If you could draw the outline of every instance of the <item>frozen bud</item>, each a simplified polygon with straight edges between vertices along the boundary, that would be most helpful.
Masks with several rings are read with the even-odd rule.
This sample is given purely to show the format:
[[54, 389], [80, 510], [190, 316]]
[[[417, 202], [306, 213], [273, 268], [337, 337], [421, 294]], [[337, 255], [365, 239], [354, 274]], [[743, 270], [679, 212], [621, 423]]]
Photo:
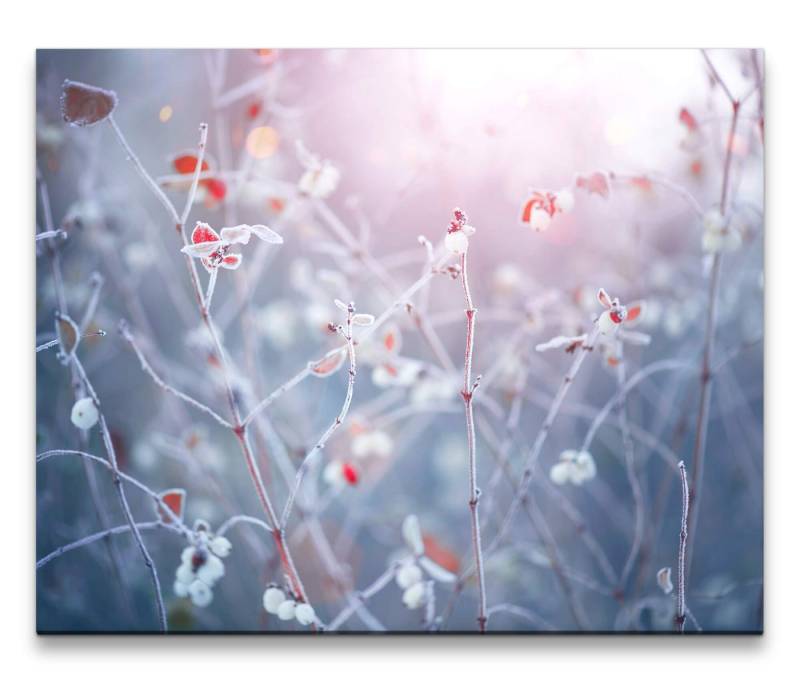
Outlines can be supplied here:
[[188, 592], [193, 604], [199, 607], [205, 607], [209, 605], [214, 597], [211, 589], [204, 581], [197, 579], [188, 587]]
[[295, 609], [295, 618], [300, 625], [307, 626], [312, 624], [316, 619], [316, 615], [312, 606], [307, 603], [299, 603]]
[[224, 576], [225, 570], [224, 564], [220, 558], [213, 554], [208, 554], [205, 562], [197, 570], [196, 574], [197, 578], [212, 586], [218, 579]]
[[424, 544], [420, 524], [416, 515], [410, 515], [405, 518], [402, 527], [402, 534], [408, 546], [416, 556], [424, 554]]
[[188, 585], [182, 581], [176, 580], [173, 585], [173, 591], [176, 597], [184, 598], [189, 596], [189, 592]]
[[562, 461], [552, 466], [549, 475], [552, 482], [558, 485], [565, 485], [570, 478], [571, 472], [570, 467], [570, 463]]
[[538, 232], [544, 231], [548, 229], [552, 221], [551, 217], [547, 211], [542, 209], [534, 209], [531, 213], [529, 225], [532, 229]]
[[279, 608], [286, 600], [286, 596], [283, 590], [274, 586], [270, 586], [264, 592], [262, 600], [263, 606], [266, 611], [271, 614], [277, 614]]
[[445, 246], [450, 252], [458, 255], [465, 254], [467, 251], [469, 242], [466, 234], [461, 229], [453, 232], [448, 233], [445, 238]]
[[223, 536], [216, 536], [211, 542], [209, 546], [212, 552], [216, 555], [222, 558], [227, 557], [230, 553], [232, 546], [229, 540]]
[[276, 613], [280, 620], [289, 621], [295, 618], [296, 606], [296, 601], [287, 599], [279, 605]]
[[567, 188], [555, 193], [555, 202], [557, 206], [562, 212], [567, 213], [573, 209], [575, 201], [573, 193]]
[[390, 436], [385, 432], [381, 430], [375, 430], [360, 433], [354, 438], [352, 444], [352, 455], [358, 458], [364, 458], [373, 455], [380, 457], [387, 457], [392, 451], [393, 445]]
[[77, 401], [74, 405], [71, 412], [71, 422], [78, 428], [84, 430], [90, 430], [98, 421], [99, 413], [92, 399], [87, 397]]
[[673, 590], [673, 586], [671, 578], [671, 568], [667, 567], [663, 567], [657, 571], [657, 584], [665, 594], [670, 594]]
[[402, 599], [407, 608], [414, 610], [426, 605], [427, 597], [425, 582], [418, 582], [404, 591]]
[[176, 571], [176, 581], [189, 585], [195, 579], [194, 574], [192, 567], [190, 563], [183, 563]]
[[396, 574], [396, 582], [399, 587], [405, 590], [422, 580], [422, 571], [416, 564], [409, 564], [401, 567]]
[[614, 332], [619, 327], [619, 323], [614, 321], [611, 310], [605, 310], [600, 316], [598, 320], [598, 329], [603, 334], [609, 334]]
[[581, 484], [585, 481], [592, 479], [596, 476], [596, 466], [593, 458], [589, 451], [584, 450], [577, 453], [576, 457], [573, 464], [572, 482], [576, 484]]

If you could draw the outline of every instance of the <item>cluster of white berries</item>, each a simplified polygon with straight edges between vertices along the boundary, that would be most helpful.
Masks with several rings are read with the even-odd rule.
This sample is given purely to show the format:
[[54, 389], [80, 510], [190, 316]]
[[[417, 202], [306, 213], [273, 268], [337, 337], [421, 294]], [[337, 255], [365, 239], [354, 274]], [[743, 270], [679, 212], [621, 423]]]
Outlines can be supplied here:
[[731, 252], [740, 249], [742, 242], [742, 238], [740, 230], [716, 208], [712, 208], [703, 216], [702, 250], [707, 253]]
[[228, 556], [232, 547], [230, 541], [223, 536], [215, 536], [211, 534], [209, 524], [199, 519], [195, 524], [191, 544], [184, 549], [181, 555], [181, 565], [177, 568], [173, 590], [177, 597], [189, 597], [194, 605], [200, 607], [207, 607], [213, 599], [213, 586], [225, 573], [225, 567], [221, 559]]
[[321, 160], [317, 155], [310, 153], [303, 144], [298, 141], [296, 146], [298, 159], [304, 168], [304, 172], [299, 181], [298, 186], [300, 192], [311, 197], [324, 199], [331, 195], [337, 187], [340, 179], [340, 171], [327, 160]]
[[75, 402], [71, 412], [71, 421], [75, 427], [84, 430], [90, 430], [98, 421], [99, 417], [99, 413], [93, 399], [89, 397], [85, 397]]
[[557, 192], [541, 191], [534, 191], [524, 204], [521, 216], [521, 223], [538, 232], [547, 230], [550, 226], [554, 217], [559, 213], [569, 213], [574, 207], [575, 201], [573, 193], [569, 189], [565, 188]]
[[466, 214], [457, 208], [454, 212], [454, 218], [451, 222], [445, 239], [445, 246], [447, 250], [455, 254], [460, 255], [466, 253], [469, 245], [469, 237], [475, 233], [475, 228], [468, 224]]
[[418, 518], [414, 515], [410, 515], [405, 518], [402, 527], [403, 538], [411, 552], [411, 556], [406, 556], [400, 563], [395, 574], [395, 580], [397, 584], [403, 591], [402, 601], [407, 608], [413, 610], [421, 608], [428, 603], [432, 590], [432, 581], [424, 579], [423, 569], [432, 578], [439, 581], [449, 583], [455, 581], [456, 576], [433, 561], [425, 555], [425, 547], [420, 525]]
[[280, 620], [286, 621], [296, 620], [301, 626], [309, 626], [317, 621], [316, 615], [312, 606], [305, 602], [299, 602], [293, 598], [288, 596], [284, 590], [275, 584], [269, 584], [264, 592], [262, 599], [264, 609], [269, 613], [277, 616]]
[[590, 480], [596, 476], [596, 466], [593, 458], [589, 451], [564, 450], [560, 455], [559, 462], [553, 465], [550, 471], [550, 478], [552, 482], [558, 485], [563, 485], [569, 482], [576, 486], [580, 486], [586, 481]]

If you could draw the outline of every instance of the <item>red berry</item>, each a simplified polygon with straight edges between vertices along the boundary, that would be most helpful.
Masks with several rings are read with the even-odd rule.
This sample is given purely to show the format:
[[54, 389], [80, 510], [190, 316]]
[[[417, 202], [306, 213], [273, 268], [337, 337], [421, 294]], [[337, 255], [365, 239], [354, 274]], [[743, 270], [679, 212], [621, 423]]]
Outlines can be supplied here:
[[348, 484], [352, 485], [356, 485], [358, 482], [358, 474], [356, 469], [352, 465], [348, 463], [344, 463], [342, 466], [342, 472], [344, 477]]

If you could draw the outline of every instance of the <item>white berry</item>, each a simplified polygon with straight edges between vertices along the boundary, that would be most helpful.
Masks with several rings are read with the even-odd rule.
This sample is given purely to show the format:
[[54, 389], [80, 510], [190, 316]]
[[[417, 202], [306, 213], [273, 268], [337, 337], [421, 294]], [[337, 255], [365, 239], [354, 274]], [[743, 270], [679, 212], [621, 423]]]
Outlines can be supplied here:
[[397, 585], [402, 589], [406, 589], [422, 580], [422, 573], [420, 568], [414, 564], [409, 564], [402, 567], [397, 571], [396, 578]]
[[280, 604], [277, 610], [277, 615], [281, 620], [286, 621], [292, 620], [295, 616], [296, 602], [292, 600], [286, 600]]
[[534, 209], [531, 213], [529, 224], [532, 229], [538, 232], [544, 231], [548, 229], [551, 223], [552, 219], [548, 212], [542, 209]]
[[286, 601], [286, 595], [282, 589], [275, 587], [269, 587], [264, 592], [262, 600], [263, 606], [266, 611], [271, 614], [277, 614], [280, 606], [282, 604]]
[[99, 413], [95, 404], [91, 398], [87, 397], [77, 401], [74, 405], [71, 412], [71, 422], [78, 428], [84, 430], [90, 430], [98, 421]]
[[313, 623], [316, 619], [316, 615], [312, 606], [306, 603], [299, 603], [295, 609], [295, 617], [300, 625], [307, 626]]
[[209, 605], [214, 597], [211, 589], [204, 581], [197, 579], [188, 587], [188, 592], [194, 605], [200, 607], [205, 607]]

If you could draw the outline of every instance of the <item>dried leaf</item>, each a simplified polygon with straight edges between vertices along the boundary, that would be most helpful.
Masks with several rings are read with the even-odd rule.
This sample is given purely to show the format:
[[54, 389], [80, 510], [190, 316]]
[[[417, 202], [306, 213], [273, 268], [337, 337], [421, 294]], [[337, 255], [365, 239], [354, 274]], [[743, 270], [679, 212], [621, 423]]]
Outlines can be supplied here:
[[80, 340], [80, 332], [78, 326], [69, 316], [56, 312], [55, 328], [60, 348], [58, 356], [62, 363], [67, 364], [76, 350]]
[[323, 378], [334, 374], [343, 364], [345, 357], [345, 351], [342, 350], [332, 355], [324, 358], [316, 362], [309, 363], [309, 367], [313, 375]]
[[73, 125], [81, 127], [90, 126], [107, 119], [117, 106], [117, 96], [115, 92], [75, 81], [65, 80], [62, 86], [61, 107], [64, 120]]

